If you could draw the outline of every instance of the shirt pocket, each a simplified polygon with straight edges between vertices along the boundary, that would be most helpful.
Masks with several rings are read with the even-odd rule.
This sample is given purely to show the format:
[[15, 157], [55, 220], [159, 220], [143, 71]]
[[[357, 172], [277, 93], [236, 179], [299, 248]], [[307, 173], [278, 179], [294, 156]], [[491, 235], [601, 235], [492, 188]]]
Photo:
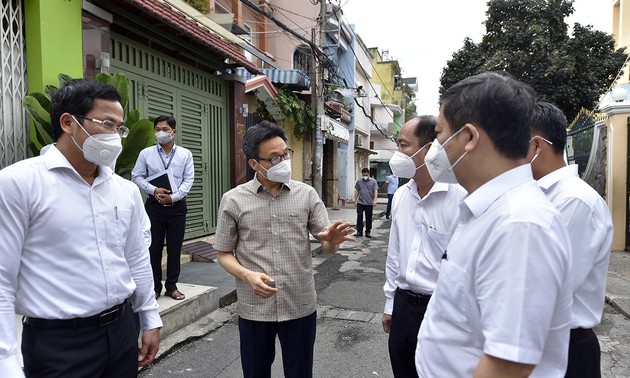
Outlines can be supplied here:
[[463, 270], [453, 264], [446, 259], [442, 260], [439, 276], [440, 277], [434, 293], [434, 304], [437, 314], [441, 317], [467, 332], [471, 332], [469, 329], [469, 316], [468, 312], [470, 307], [469, 301], [471, 297], [466, 288], [469, 283], [469, 275]]
[[429, 261], [439, 267], [442, 257], [444, 253], [447, 249], [447, 247], [452, 235], [451, 233], [444, 233], [440, 232], [429, 226], [427, 229], [427, 248], [423, 248], [426, 254]]
[[128, 208], [122, 208], [117, 205], [114, 209], [114, 222], [110, 225], [113, 236], [112, 240], [116, 241], [117, 246], [121, 246], [125, 243], [131, 224], [132, 214], [132, 210]]

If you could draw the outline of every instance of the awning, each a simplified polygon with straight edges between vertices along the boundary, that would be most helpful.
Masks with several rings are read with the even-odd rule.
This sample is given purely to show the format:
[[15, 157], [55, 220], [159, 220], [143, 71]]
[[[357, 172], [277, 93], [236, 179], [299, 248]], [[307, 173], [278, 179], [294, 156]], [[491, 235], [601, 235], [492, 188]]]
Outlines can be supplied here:
[[174, 7], [173, 5], [153, 0], [124, 0], [133, 4], [145, 12], [167, 24], [172, 26], [177, 29], [203, 44], [210, 47], [225, 56], [231, 59], [248, 71], [255, 73], [260, 72], [258, 68], [245, 57], [238, 46], [231, 42], [220, 37], [206, 25], [202, 24], [185, 13]]
[[371, 155], [369, 159], [370, 161], [389, 162], [395, 151], [391, 150], [374, 150], [374, 154]]
[[245, 94], [253, 91], [256, 97], [267, 106], [268, 111], [273, 114], [279, 111], [275, 105], [273, 100], [278, 96], [278, 94], [275, 88], [267, 76], [259, 75], [247, 80], [245, 86]]
[[361, 147], [359, 147], [355, 145], [354, 150], [355, 148], [355, 153], [360, 153], [368, 155], [375, 155], [379, 153], [375, 151]]
[[[260, 71], [264, 74], [274, 83], [298, 87], [304, 89], [310, 88], [310, 77], [300, 70], [271, 69], [261, 69]], [[247, 79], [251, 78], [253, 75], [245, 69], [237, 68], [236, 74]]]
[[349, 133], [348, 128], [336, 121], [327, 116], [323, 116], [322, 121], [322, 130], [326, 138], [332, 140], [346, 144], [348, 144], [349, 137]]

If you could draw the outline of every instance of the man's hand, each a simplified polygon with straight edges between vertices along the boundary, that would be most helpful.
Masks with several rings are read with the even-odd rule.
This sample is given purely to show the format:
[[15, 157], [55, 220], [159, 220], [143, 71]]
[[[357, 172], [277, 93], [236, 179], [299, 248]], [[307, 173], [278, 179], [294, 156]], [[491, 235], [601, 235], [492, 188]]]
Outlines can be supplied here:
[[169, 190], [164, 188], [156, 188], [154, 194], [154, 196], [158, 203], [162, 204], [163, 205], [172, 203], [172, 199]]
[[263, 298], [268, 298], [276, 294], [278, 290], [275, 286], [275, 282], [273, 278], [264, 273], [249, 271], [245, 276], [247, 282], [253, 290], [255, 294]]
[[358, 207], [358, 202], [356, 199], [354, 202], [354, 206], [357, 207]]
[[355, 231], [350, 222], [335, 221], [334, 223], [329, 226], [326, 230], [317, 234], [317, 239], [321, 242], [326, 242], [338, 245], [345, 241], [354, 241], [357, 239], [348, 235]]
[[392, 316], [387, 314], [383, 314], [382, 319], [382, 323], [383, 329], [385, 333], [389, 333], [391, 328], [391, 320]]
[[377, 206], [377, 200], [375, 199], [373, 203], [373, 206]]
[[159, 349], [159, 328], [147, 330], [142, 332], [142, 345], [138, 352], [138, 366], [145, 366], [152, 363]]

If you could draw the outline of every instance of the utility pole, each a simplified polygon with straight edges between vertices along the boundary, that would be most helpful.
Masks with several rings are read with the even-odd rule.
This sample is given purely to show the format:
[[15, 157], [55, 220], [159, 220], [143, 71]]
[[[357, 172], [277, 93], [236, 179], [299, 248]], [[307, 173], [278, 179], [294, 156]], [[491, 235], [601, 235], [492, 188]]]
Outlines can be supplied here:
[[[312, 184], [320, 198], [323, 198], [322, 171], [323, 150], [324, 138], [322, 131], [322, 125], [324, 114], [324, 80], [323, 76], [324, 68], [322, 64], [323, 59], [319, 58], [320, 63], [317, 67], [317, 60], [313, 59], [313, 69], [316, 73], [312, 78], [311, 91], [313, 112], [316, 114], [316, 127], [312, 136]], [[325, 52], [324, 45], [326, 39], [325, 28], [327, 0], [320, 0], [320, 12], [319, 23], [320, 29], [319, 44], [321, 49]], [[317, 54], [313, 51], [313, 57]]]

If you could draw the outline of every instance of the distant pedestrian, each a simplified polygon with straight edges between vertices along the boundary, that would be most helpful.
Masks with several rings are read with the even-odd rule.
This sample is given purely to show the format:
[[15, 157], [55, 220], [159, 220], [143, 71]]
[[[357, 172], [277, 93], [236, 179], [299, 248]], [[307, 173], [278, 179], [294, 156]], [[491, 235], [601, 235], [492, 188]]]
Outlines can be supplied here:
[[568, 365], [566, 377], [575, 378], [593, 378], [601, 376], [600, 360], [601, 354], [599, 343], [593, 328], [600, 324], [603, 313], [608, 267], [613, 235], [613, 227], [610, 212], [604, 200], [592, 187], [578, 177], [578, 165], [567, 165], [563, 159], [567, 136], [566, 132], [567, 121], [561, 110], [549, 103], [539, 102], [535, 107], [531, 123], [532, 135], [528, 157], [534, 177], [549, 199], [559, 210], [568, 230], [573, 252], [570, 272], [573, 284], [573, 300], [570, 339], [568, 353]]
[[[130, 131], [123, 125], [124, 113], [119, 94], [114, 87], [92, 80], [77, 79], [70, 81], [58, 89], [51, 102], [51, 125], [55, 142], [44, 155], [21, 161], [0, 171], [0, 288], [0, 377], [136, 377], [139, 367], [153, 362], [159, 346], [159, 330], [162, 325], [154, 296], [147, 246], [142, 230], [144, 212], [141, 197], [135, 185], [115, 174], [111, 169], [122, 149], [121, 139]], [[23, 315], [22, 345], [23, 371], [18, 358], [15, 314]], [[142, 348], [138, 348], [138, 330], [134, 311], [140, 316]]]
[[386, 280], [384, 287], [386, 301], [382, 318], [383, 330], [389, 334], [388, 343], [391, 365], [395, 377], [417, 377], [415, 358], [418, 332], [437, 280], [442, 256], [457, 224], [459, 213], [459, 205], [466, 193], [458, 184], [434, 183], [424, 163], [424, 158], [435, 137], [436, 118], [432, 116], [414, 117], [402, 126], [398, 138], [398, 149], [389, 162], [392, 172], [402, 178], [411, 179], [394, 194], [392, 212], [393, 220], [391, 225], [385, 272]]
[[458, 227], [442, 256], [438, 281], [420, 329], [416, 358], [416, 366], [420, 377], [563, 377], [566, 370], [572, 295], [570, 270], [571, 244], [561, 216], [533, 179], [529, 164], [525, 164], [531, 134], [529, 122], [537, 96], [531, 87], [504, 74], [487, 72], [463, 80], [446, 90], [440, 100], [441, 106], [436, 128], [437, 136], [424, 158], [433, 181], [452, 183], [459, 182], [469, 193], [461, 205]]
[[362, 168], [362, 178], [357, 181], [355, 185], [354, 202], [357, 212], [356, 231], [355, 236], [363, 236], [364, 223], [363, 218], [365, 212], [365, 236], [369, 238], [371, 237], [373, 210], [377, 204], [378, 192], [378, 185], [375, 179], [370, 177], [370, 172], [368, 168]]
[[390, 219], [391, 213], [392, 200], [395, 193], [399, 186], [399, 178], [395, 174], [391, 173], [386, 178], [385, 184], [385, 188], [387, 192], [388, 201], [386, 211], [386, 219]]
[[268, 121], [264, 121], [246, 130], [243, 140], [243, 150], [249, 165], [256, 173], [252, 180], [225, 193], [220, 203], [214, 247], [218, 252], [218, 261], [228, 272], [236, 277], [238, 305], [241, 360], [244, 378], [271, 377], [271, 367], [275, 357], [276, 335], [280, 341], [285, 377], [307, 378], [313, 375], [313, 355], [316, 330], [316, 295], [313, 274], [309, 233], [321, 241], [324, 252], [335, 253], [342, 242], [355, 239], [348, 236], [354, 229], [350, 227], [350, 222], [330, 224], [326, 209], [316, 192], [311, 186], [291, 180], [291, 151], [286, 144], [287, 139], [284, 129]]
[[[176, 300], [183, 300], [186, 296], [177, 287], [180, 271], [181, 250], [185, 233], [187, 208], [186, 197], [192, 187], [194, 180], [193, 156], [190, 150], [175, 144], [174, 139], [177, 132], [175, 119], [170, 116], [159, 116], [154, 121], [154, 129], [156, 136], [156, 144], [141, 151], [132, 173], [132, 180], [147, 196], [145, 208], [151, 222], [151, 237], [152, 241], [150, 249], [151, 263], [153, 273], [155, 297], [160, 297], [162, 289], [162, 264], [164, 241], [166, 237], [167, 256], [166, 279], [164, 284], [165, 295]], [[161, 173], [165, 183], [160, 183], [149, 179]]]

